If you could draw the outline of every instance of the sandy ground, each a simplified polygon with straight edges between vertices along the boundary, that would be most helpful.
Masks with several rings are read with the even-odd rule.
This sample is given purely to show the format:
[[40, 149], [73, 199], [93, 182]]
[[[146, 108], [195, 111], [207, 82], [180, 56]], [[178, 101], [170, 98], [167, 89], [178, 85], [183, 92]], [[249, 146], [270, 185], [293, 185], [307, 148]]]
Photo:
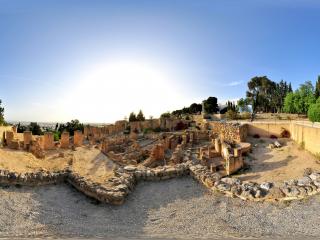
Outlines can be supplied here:
[[114, 176], [113, 171], [115, 164], [113, 161], [109, 160], [107, 156], [103, 154], [100, 150], [92, 147], [91, 148], [87, 147], [78, 147], [74, 153], [73, 163], [72, 167], [73, 171], [80, 174], [90, 180], [101, 183], [105, 183], [108, 178]]
[[[76, 151], [59, 149], [60, 150], [47, 151], [45, 159], [38, 159], [32, 154], [25, 151], [19, 151], [6, 148], [0, 148], [0, 169], [4, 169], [17, 172], [30, 172], [42, 169], [52, 171], [62, 170], [72, 162], [72, 170], [87, 178], [100, 183], [105, 183], [108, 178], [113, 176], [114, 163], [108, 159], [108, 157], [101, 153], [99, 149], [86, 147], [77, 147]], [[59, 156], [59, 153], [64, 153], [63, 157]]]
[[252, 152], [249, 156], [245, 158], [245, 162], [249, 165], [249, 170], [245, 171], [241, 174], [235, 176], [244, 181], [253, 181], [261, 183], [265, 181], [282, 182], [285, 180], [302, 178], [305, 168], [310, 168], [314, 170], [320, 170], [320, 163], [318, 159], [310, 153], [304, 150], [297, 144], [294, 141], [285, 139], [277, 139], [283, 146], [280, 148], [276, 148], [272, 149], [268, 148], [269, 143], [274, 143], [275, 139], [265, 138], [256, 139], [252, 138], [248, 138], [247, 141], [252, 143]]
[[[31, 172], [37, 170], [43, 169], [44, 170], [55, 171], [64, 169], [68, 165], [68, 161], [72, 158], [71, 150], [58, 150], [60, 151], [55, 150], [49, 151], [45, 159], [38, 159], [32, 154], [28, 152], [20, 150], [13, 150], [6, 148], [0, 148], [0, 168], [12, 171], [19, 172]], [[64, 152], [64, 157], [59, 157], [59, 152]]]
[[34, 188], [26, 187], [18, 188], [14, 187], [6, 188], [0, 188], [0, 237], [72, 237], [117, 239], [130, 238], [184, 239], [199, 238], [203, 239], [240, 238], [278, 239], [306, 238], [319, 239], [320, 235], [319, 221], [320, 211], [320, 196], [318, 195], [303, 201], [296, 201], [288, 204], [272, 203], [261, 203], [247, 202], [240, 200], [209, 193], [195, 181], [188, 177], [159, 182], [145, 182], [139, 183], [135, 191], [131, 194], [123, 206], [112, 206], [104, 204], [97, 204], [92, 200], [66, 185], [51, 186]]

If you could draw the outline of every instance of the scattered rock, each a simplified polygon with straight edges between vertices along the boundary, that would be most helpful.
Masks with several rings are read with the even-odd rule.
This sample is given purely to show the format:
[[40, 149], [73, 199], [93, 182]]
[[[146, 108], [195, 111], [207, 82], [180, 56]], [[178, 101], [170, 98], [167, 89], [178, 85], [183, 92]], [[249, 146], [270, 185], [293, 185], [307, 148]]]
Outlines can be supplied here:
[[269, 182], [265, 182], [260, 184], [260, 188], [261, 188], [268, 191], [269, 190], [273, 187], [273, 183]]
[[279, 141], [275, 141], [274, 144], [275, 147], [279, 148], [283, 147], [282, 146]]

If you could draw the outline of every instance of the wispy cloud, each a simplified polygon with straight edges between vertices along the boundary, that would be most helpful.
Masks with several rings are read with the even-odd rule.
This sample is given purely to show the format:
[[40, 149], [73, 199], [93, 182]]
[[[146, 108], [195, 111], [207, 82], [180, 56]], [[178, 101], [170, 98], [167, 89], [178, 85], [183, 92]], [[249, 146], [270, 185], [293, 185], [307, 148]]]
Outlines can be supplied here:
[[232, 81], [234, 82], [227, 83], [226, 86], [237, 86], [243, 83], [243, 81]]

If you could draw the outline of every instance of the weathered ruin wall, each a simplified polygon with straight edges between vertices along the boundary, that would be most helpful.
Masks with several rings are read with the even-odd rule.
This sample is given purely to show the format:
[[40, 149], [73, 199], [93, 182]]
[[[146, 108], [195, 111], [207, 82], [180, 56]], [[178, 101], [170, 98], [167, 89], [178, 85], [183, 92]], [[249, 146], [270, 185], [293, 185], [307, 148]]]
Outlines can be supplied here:
[[296, 122], [296, 123], [292, 124], [290, 129], [291, 137], [291, 138], [299, 144], [305, 145], [304, 146], [304, 148], [314, 154], [319, 154], [320, 152], [320, 126], [308, 124]]
[[148, 119], [150, 120], [140, 121], [130, 122], [129, 125], [132, 131], [136, 130], [140, 132], [144, 130], [145, 129], [155, 129], [160, 127], [160, 119]]
[[12, 131], [12, 126], [0, 126], [0, 144], [3, 143], [4, 137], [5, 132], [8, 131]]
[[281, 133], [284, 129], [290, 132], [291, 139], [295, 141], [299, 144], [303, 144], [305, 149], [309, 151], [314, 154], [320, 153], [320, 128], [319, 124], [313, 124], [307, 121], [279, 121], [277, 122], [254, 122], [246, 123], [248, 126], [248, 135], [252, 136], [256, 134], [262, 137], [269, 137], [272, 135], [279, 137], [281, 137]]
[[209, 122], [208, 121], [209, 127], [211, 129], [212, 133], [216, 134], [222, 139], [227, 141], [244, 142], [247, 136], [248, 132], [247, 126], [245, 125], [241, 125], [237, 123], [226, 122], [213, 121]]
[[291, 122], [286, 121], [282, 122], [249, 122], [245, 124], [248, 126], [248, 135], [250, 135], [252, 136], [256, 134], [262, 137], [269, 137], [272, 135], [279, 137], [281, 137], [281, 133], [283, 130], [284, 129], [288, 131], [290, 131], [291, 127]]

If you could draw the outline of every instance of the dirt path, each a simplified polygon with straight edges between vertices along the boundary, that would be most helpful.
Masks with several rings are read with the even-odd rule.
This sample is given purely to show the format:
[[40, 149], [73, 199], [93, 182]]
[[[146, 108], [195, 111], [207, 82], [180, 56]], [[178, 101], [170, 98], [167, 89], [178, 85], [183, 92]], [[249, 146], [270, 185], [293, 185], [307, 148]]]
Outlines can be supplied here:
[[209, 194], [203, 187], [189, 177], [159, 182], [145, 182], [139, 183], [136, 189], [122, 206], [113, 206], [102, 204], [97, 204], [71, 188], [65, 185], [40, 187], [36, 188], [25, 187], [19, 188], [14, 187], [6, 188], [0, 188], [0, 237], [10, 237], [14, 236], [27, 237], [56, 237], [65, 238], [72, 237], [120, 239], [148, 239], [152, 238], [163, 239], [189, 239], [193, 238], [202, 239], [241, 238], [276, 239], [309, 238], [318, 239], [320, 235], [319, 221], [320, 209], [320, 196], [318, 195], [307, 200], [293, 202], [289, 204], [280, 204], [247, 202], [218, 195]]

